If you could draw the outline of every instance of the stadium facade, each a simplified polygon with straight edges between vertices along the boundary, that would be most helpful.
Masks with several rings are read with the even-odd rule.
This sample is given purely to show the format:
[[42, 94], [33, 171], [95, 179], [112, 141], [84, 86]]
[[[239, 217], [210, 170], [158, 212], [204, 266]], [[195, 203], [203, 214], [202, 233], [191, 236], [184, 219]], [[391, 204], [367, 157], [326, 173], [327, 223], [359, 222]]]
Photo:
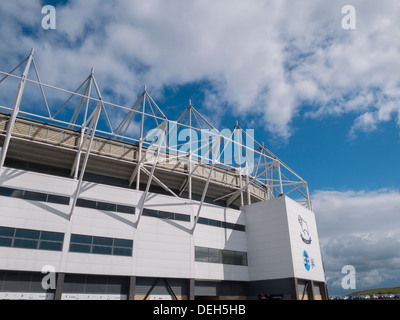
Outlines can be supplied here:
[[[0, 299], [137, 299], [258, 299], [263, 296], [286, 299], [327, 299], [326, 283], [315, 218], [306, 182], [253, 137], [253, 132], [244, 130], [237, 124], [230, 130], [218, 131], [190, 104], [176, 121], [170, 121], [145, 89], [131, 108], [104, 101], [93, 71], [75, 91], [64, 90], [41, 82], [32, 51], [29, 56], [8, 73], [1, 71], [0, 87], [1, 97], [13, 97], [13, 101], [0, 101]], [[14, 75], [21, 68], [22, 76]]]

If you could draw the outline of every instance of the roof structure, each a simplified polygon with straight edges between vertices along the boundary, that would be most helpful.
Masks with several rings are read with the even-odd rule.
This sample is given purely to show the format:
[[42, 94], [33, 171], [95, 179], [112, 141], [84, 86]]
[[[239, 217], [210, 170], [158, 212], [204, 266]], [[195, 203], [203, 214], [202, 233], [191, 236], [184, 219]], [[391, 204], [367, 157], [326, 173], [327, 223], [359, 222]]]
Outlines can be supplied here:
[[[253, 130], [244, 130], [237, 123], [230, 129], [218, 130], [193, 106], [190, 99], [187, 107], [176, 120], [170, 120], [152, 98], [145, 87], [137, 100], [130, 106], [123, 106], [104, 100], [92, 69], [86, 79], [74, 90], [63, 89], [41, 82], [33, 48], [29, 55], [19, 64], [8, 72], [0, 71], [0, 87], [1, 97], [10, 96], [10, 82], [14, 81], [17, 88], [16, 98], [13, 105], [1, 105], [5, 102], [0, 100], [0, 135], [3, 139], [0, 162], [0, 171], [7, 157], [11, 140], [16, 139], [52, 145], [69, 152], [71, 176], [78, 181], [74, 196], [75, 202], [79, 194], [84, 173], [92, 156], [112, 159], [125, 164], [129, 171], [124, 173], [129, 182], [130, 187], [145, 190], [139, 211], [138, 222], [151, 186], [156, 185], [173, 196], [191, 199], [196, 195], [201, 204], [197, 216], [199, 217], [202, 205], [206, 197], [212, 197], [214, 201], [224, 200], [227, 205], [241, 206], [286, 195], [312, 209], [307, 182], [285, 164], [262, 144], [256, 141]], [[41, 102], [23, 100], [26, 85], [38, 88], [37, 92]], [[34, 72], [34, 78], [28, 78], [31, 68]], [[14, 73], [23, 68], [22, 76]], [[70, 214], [75, 209], [73, 203]]]

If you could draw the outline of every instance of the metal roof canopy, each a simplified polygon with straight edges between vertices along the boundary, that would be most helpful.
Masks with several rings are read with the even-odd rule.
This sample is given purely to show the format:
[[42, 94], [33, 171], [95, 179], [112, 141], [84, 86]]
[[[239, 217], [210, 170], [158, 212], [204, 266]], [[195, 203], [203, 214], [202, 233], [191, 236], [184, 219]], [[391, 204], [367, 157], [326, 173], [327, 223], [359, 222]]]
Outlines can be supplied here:
[[[9, 72], [1, 72], [0, 87], [9, 78], [19, 81], [14, 105], [10, 107], [0, 105], [0, 109], [11, 114], [1, 135], [6, 135], [1, 150], [0, 171], [4, 165], [17, 116], [21, 115], [80, 132], [80, 141], [74, 162], [71, 165], [71, 176], [78, 181], [77, 188], [73, 198], [75, 202], [80, 192], [80, 187], [88, 159], [92, 151], [91, 146], [94, 136], [101, 137], [134, 145], [138, 150], [138, 157], [129, 182], [131, 186], [136, 181], [136, 189], [139, 190], [141, 173], [148, 176], [148, 183], [141, 202], [141, 212], [144, 206], [150, 184], [153, 181], [175, 197], [180, 196], [187, 190], [189, 199], [192, 199], [193, 175], [198, 173], [199, 166], [210, 168], [203, 178], [204, 184], [199, 209], [194, 223], [193, 230], [198, 219], [209, 185], [218, 182], [211, 178], [216, 171], [237, 175], [238, 185], [232, 191], [213, 200], [226, 200], [228, 206], [240, 198], [240, 205], [251, 204], [251, 195], [259, 201], [290, 194], [292, 198], [311, 210], [312, 206], [307, 183], [297, 174], [265, 147], [263, 143], [259, 143], [236, 123], [231, 130], [219, 131], [195, 109], [190, 100], [188, 106], [176, 121], [169, 120], [148, 93], [146, 87], [131, 108], [104, 101], [92, 68], [89, 75], [75, 91], [66, 90], [41, 82], [32, 49], [28, 57]], [[155, 174], [157, 169], [173, 165], [184, 167], [185, 178], [177, 195], [161, 180]], [[35, 114], [20, 109], [26, 83], [39, 87], [43, 103], [42, 110], [35, 104]], [[45, 89], [57, 92], [68, 97], [58, 109], [52, 108], [45, 94]], [[78, 178], [80, 158], [86, 148], [85, 159]], [[262, 189], [264, 196], [252, 194], [251, 188]], [[27, 78], [32, 65], [35, 72], [36, 80]], [[22, 76], [18, 76], [13, 73], [25, 64]], [[73, 110], [71, 120], [65, 120]], [[112, 110], [111, 118], [106, 110]], [[69, 213], [73, 214], [74, 204]], [[60, 105], [57, 99], [54, 104]], [[77, 104], [72, 105], [75, 99]]]

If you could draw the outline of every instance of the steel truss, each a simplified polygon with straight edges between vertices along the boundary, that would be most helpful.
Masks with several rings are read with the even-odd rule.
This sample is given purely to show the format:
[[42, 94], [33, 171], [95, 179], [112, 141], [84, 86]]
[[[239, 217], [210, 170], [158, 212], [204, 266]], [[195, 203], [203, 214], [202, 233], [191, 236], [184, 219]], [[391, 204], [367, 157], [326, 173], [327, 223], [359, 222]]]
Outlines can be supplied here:
[[[236, 123], [231, 130], [218, 131], [193, 105], [190, 99], [188, 106], [176, 121], [169, 120], [147, 91], [146, 86], [137, 100], [130, 108], [104, 101], [92, 68], [89, 75], [77, 89], [73, 91], [59, 88], [42, 82], [34, 58], [33, 48], [28, 57], [9, 72], [0, 72], [0, 85], [11, 79], [19, 81], [15, 101], [12, 107], [0, 106], [0, 111], [11, 114], [4, 129], [0, 134], [5, 138], [1, 149], [0, 170], [3, 169], [16, 119], [19, 115], [47, 122], [69, 129], [79, 131], [81, 136], [75, 159], [71, 166], [71, 175], [77, 182], [77, 187], [71, 198], [73, 199], [70, 214], [72, 215], [80, 190], [87, 163], [91, 154], [93, 138], [98, 136], [133, 145], [137, 148], [137, 158], [129, 182], [131, 186], [139, 190], [140, 186], [140, 178], [143, 173], [148, 177], [146, 187], [139, 205], [139, 212], [136, 223], [139, 222], [149, 192], [150, 184], [155, 183], [175, 197], [181, 197], [186, 190], [188, 198], [192, 201], [194, 176], [204, 183], [199, 207], [192, 227], [194, 232], [210, 184], [223, 185], [224, 181], [212, 178], [219, 172], [235, 176], [235, 186], [230, 185], [229, 191], [213, 201], [225, 200], [228, 206], [237, 201], [241, 206], [286, 195], [301, 203], [307, 208], [312, 209], [311, 201], [307, 182], [285, 164], [261, 143], [257, 142], [251, 134]], [[167, 169], [172, 165], [184, 167], [184, 180], [178, 192], [174, 192], [166, 183], [156, 176], [156, 169]], [[28, 84], [39, 87], [41, 99], [43, 99], [43, 110], [35, 106], [35, 112], [20, 109], [25, 87]], [[58, 109], [52, 108], [45, 94], [45, 89], [69, 96]], [[33, 65], [36, 79], [29, 79], [28, 74]], [[20, 77], [13, 73], [25, 65], [23, 73]], [[80, 169], [81, 156], [84, 152], [85, 158]], [[67, 112], [69, 117], [72, 111], [71, 120], [65, 121]], [[200, 168], [206, 173], [199, 175]], [[53, 104], [60, 105], [59, 100]], [[25, 102], [24, 107], [30, 104]]]

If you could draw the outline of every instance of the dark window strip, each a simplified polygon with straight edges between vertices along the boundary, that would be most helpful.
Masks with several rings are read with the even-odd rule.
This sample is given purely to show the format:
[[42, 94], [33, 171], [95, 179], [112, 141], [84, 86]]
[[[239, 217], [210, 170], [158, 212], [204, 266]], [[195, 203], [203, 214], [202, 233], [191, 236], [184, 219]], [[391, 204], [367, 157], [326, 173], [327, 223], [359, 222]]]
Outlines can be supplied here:
[[124, 205], [110, 203], [91, 200], [90, 200], [79, 198], [77, 201], [76, 206], [100, 210], [119, 212], [120, 213], [135, 214], [135, 207]]
[[69, 197], [62, 196], [37, 192], [12, 188], [2, 187], [0, 187], [0, 196], [3, 196], [23, 199], [28, 200], [45, 202], [52, 203], [63, 204], [68, 205], [70, 201]]
[[246, 266], [248, 265], [247, 258], [247, 253], [243, 252], [228, 250], [215, 249], [211, 248], [199, 247], [195, 247], [195, 261], [200, 262], [216, 263], [233, 265]]
[[235, 230], [240, 231], [245, 231], [245, 227], [244, 225], [231, 223], [215, 220], [201, 217], [199, 217], [198, 223], [201, 224], [218, 227]]
[[98, 254], [109, 255], [128, 256], [132, 256], [133, 240], [113, 238], [93, 236], [74, 234], [72, 234], [71, 237], [70, 247], [69, 252], [85, 253]]
[[158, 218], [163, 219], [167, 219], [181, 221], [190, 222], [190, 215], [168, 212], [157, 210], [146, 208], [144, 208], [143, 211], [142, 215], [145, 216]]
[[30, 249], [48, 250], [55, 251], [62, 251], [62, 247], [64, 238], [64, 234], [55, 232], [34, 230], [28, 229], [23, 229], [4, 227], [0, 227], [0, 246], [6, 247], [10, 247]]

